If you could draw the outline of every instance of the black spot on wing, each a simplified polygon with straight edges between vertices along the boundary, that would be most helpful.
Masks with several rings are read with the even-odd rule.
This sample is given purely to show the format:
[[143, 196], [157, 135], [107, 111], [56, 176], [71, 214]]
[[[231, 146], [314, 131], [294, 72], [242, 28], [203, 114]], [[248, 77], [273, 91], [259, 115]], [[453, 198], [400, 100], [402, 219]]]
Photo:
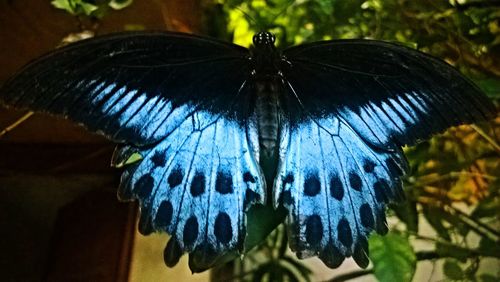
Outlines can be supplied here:
[[345, 258], [337, 247], [330, 241], [326, 246], [324, 250], [320, 253], [318, 257], [330, 268], [336, 268], [340, 266], [344, 260]]
[[376, 213], [377, 220], [376, 221], [376, 230], [379, 234], [383, 235], [387, 234], [388, 230], [387, 222], [386, 219], [386, 215], [384, 209], [379, 209]]
[[220, 212], [217, 216], [215, 221], [214, 228], [214, 232], [215, 236], [220, 243], [226, 244], [230, 242], [232, 238], [233, 233], [232, 231], [231, 220], [228, 214], [224, 212]]
[[182, 183], [183, 177], [183, 172], [181, 168], [179, 167], [177, 167], [173, 169], [167, 179], [167, 181], [169, 185], [170, 188], [173, 188], [177, 186]]
[[368, 173], [372, 173], [373, 172], [376, 165], [375, 164], [373, 161], [366, 159], [364, 162], [363, 167], [364, 171]]
[[249, 182], [251, 183], [255, 183], [256, 181], [254, 176], [249, 172], [245, 172], [243, 175], [243, 181], [247, 183]]
[[348, 222], [345, 218], [342, 218], [339, 222], [337, 227], [338, 235], [338, 239], [345, 247], [350, 248], [353, 242], [353, 239], [351, 229]]
[[356, 173], [352, 171], [350, 172], [349, 173], [349, 177], [350, 187], [353, 189], [357, 191], [361, 191], [362, 187], [362, 181], [359, 175]]
[[292, 198], [290, 189], [282, 192], [280, 198], [280, 202], [285, 205], [291, 205], [292, 203]]
[[183, 233], [183, 241], [185, 246], [191, 246], [196, 240], [198, 236], [199, 228], [198, 222], [196, 217], [195, 216], [191, 216], [186, 222], [184, 226]]
[[315, 174], [308, 174], [304, 182], [304, 194], [307, 196], [315, 196], [320, 193], [320, 189], [321, 187], [319, 179], [317, 173], [313, 173]]
[[161, 227], [167, 227], [171, 222], [172, 217], [173, 213], [173, 208], [172, 204], [168, 201], [163, 201], [160, 205], [156, 214], [155, 219], [156, 225], [160, 226]]
[[192, 196], [195, 197], [200, 195], [204, 193], [205, 189], [205, 177], [203, 173], [201, 172], [196, 172], [191, 183], [190, 190]]
[[249, 204], [253, 202], [261, 200], [260, 199], [260, 195], [252, 190], [247, 188], [245, 194], [244, 206], [245, 210], [246, 208]]
[[222, 194], [226, 194], [233, 193], [233, 188], [231, 175], [230, 175], [226, 172], [222, 171], [218, 171], [217, 173], [215, 187], [216, 191]]
[[323, 224], [322, 224], [320, 216], [316, 214], [313, 214], [306, 219], [306, 230], [305, 228], [306, 241], [311, 245], [319, 245], [323, 236]]
[[389, 187], [384, 179], [380, 179], [374, 184], [373, 188], [375, 193], [375, 199], [379, 202], [388, 203], [388, 199], [386, 191], [387, 192], [389, 192]]
[[169, 267], [174, 267], [178, 262], [183, 253], [183, 251], [177, 239], [176, 239], [172, 237], [168, 242], [166, 247], [164, 251], [164, 260], [165, 264]]
[[330, 182], [330, 193], [332, 197], [339, 201], [341, 201], [344, 195], [344, 192], [342, 183], [339, 177], [335, 175], [331, 177]]
[[362, 268], [366, 268], [369, 264], [368, 249], [368, 244], [367, 240], [363, 237], [361, 237], [355, 245], [354, 247], [353, 258], [358, 265]]
[[142, 176], [141, 176], [135, 184], [134, 186], [134, 190], [137, 194], [140, 199], [148, 199], [152, 192], [152, 190], [154, 186], [154, 179], [150, 174], [146, 174]]
[[375, 228], [374, 227], [374, 219], [373, 215], [372, 210], [369, 205], [370, 204], [364, 203], [366, 204], [362, 204], [359, 211], [360, 212], [361, 224], [365, 227], [371, 229]]
[[288, 173], [284, 179], [283, 181], [283, 185], [290, 184], [292, 184], [294, 182], [294, 178], [293, 174], [289, 173]]
[[159, 151], [156, 151], [152, 157], [151, 160], [155, 168], [156, 167], [164, 167], [166, 163], [166, 157], [164, 153]]
[[393, 158], [387, 158], [385, 161], [386, 166], [390, 172], [393, 176], [398, 176], [403, 174], [403, 170], [402, 169], [396, 162]]

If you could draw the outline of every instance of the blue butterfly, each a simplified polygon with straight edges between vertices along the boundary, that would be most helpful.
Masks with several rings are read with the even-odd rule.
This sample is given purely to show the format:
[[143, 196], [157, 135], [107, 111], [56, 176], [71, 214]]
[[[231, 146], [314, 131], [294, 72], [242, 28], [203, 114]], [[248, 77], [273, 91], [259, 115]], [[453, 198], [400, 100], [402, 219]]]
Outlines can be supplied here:
[[[478, 88], [449, 65], [430, 56], [396, 44], [370, 40], [334, 40], [301, 45], [280, 51], [274, 46], [275, 38], [269, 31], [255, 34], [251, 49], [203, 37], [179, 33], [157, 32], [129, 33], [104, 36], [82, 41], [57, 50], [29, 64], [3, 86], [0, 99], [5, 104], [64, 116], [121, 144], [113, 156], [113, 166], [125, 166], [119, 189], [120, 199], [138, 199], [141, 207], [140, 232], [165, 231], [172, 236], [165, 250], [165, 260], [168, 266], [175, 265], [183, 253], [190, 252], [190, 266], [195, 271], [201, 271], [214, 265], [224, 254], [236, 250], [243, 253], [247, 233], [246, 213], [251, 206], [262, 205], [285, 208], [290, 246], [299, 258], [318, 256], [328, 267], [335, 268], [347, 257], [352, 257], [362, 268], [368, 265], [367, 236], [374, 230], [382, 234], [387, 232], [384, 209], [387, 203], [403, 199], [401, 178], [408, 168], [400, 146], [410, 145], [450, 126], [488, 119], [495, 113], [494, 107]], [[131, 163], [135, 155], [142, 160]]]

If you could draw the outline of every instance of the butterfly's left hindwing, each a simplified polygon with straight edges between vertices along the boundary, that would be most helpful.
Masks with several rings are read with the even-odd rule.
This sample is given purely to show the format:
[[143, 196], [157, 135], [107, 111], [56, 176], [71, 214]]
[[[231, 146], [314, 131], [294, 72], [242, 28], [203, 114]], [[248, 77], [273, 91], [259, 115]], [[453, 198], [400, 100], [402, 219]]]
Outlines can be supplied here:
[[[198, 112], [184, 122], [159, 144], [150, 149], [139, 151], [143, 158], [140, 164], [128, 168], [123, 177], [119, 192], [121, 196], [138, 198], [141, 204], [140, 232], [147, 234], [155, 230], [163, 230], [172, 235], [173, 244], [182, 251], [193, 252], [192, 257], [197, 257], [197, 268], [208, 267], [222, 254], [231, 249], [242, 250], [246, 231], [245, 211], [253, 203], [264, 203], [265, 199], [264, 186], [256, 160], [255, 143], [259, 140], [246, 138], [255, 134], [250, 131], [255, 130], [251, 125], [244, 127], [233, 121], [205, 112]], [[125, 150], [125, 154], [133, 154], [134, 150]], [[116, 159], [126, 159], [125, 155]]]

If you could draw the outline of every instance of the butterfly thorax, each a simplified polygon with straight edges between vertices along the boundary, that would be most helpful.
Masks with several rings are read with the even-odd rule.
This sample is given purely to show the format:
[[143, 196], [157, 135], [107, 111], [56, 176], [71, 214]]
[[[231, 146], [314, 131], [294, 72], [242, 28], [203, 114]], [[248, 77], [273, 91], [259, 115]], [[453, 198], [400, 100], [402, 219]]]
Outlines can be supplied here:
[[277, 169], [278, 159], [278, 151], [280, 131], [280, 122], [282, 119], [282, 110], [280, 106], [280, 102], [283, 91], [283, 81], [279, 73], [279, 67], [280, 55], [274, 45], [275, 39], [271, 33], [266, 32], [262, 32], [255, 35], [253, 39], [254, 45], [251, 58], [253, 65], [252, 81], [255, 95], [255, 113], [258, 131], [260, 152], [260, 158], [259, 162], [263, 169], [267, 179], [272, 180]]

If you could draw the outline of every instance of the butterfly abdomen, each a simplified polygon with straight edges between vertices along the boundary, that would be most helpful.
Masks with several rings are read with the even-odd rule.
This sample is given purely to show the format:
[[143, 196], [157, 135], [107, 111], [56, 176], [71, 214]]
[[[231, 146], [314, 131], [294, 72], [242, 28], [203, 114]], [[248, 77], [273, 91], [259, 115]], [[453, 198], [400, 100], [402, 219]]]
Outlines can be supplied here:
[[258, 130], [260, 153], [260, 163], [264, 170], [265, 174], [273, 174], [276, 170], [278, 158], [278, 153], [280, 130], [280, 123], [282, 114], [279, 103], [279, 98], [283, 89], [281, 81], [278, 77], [268, 76], [255, 81], [256, 98], [255, 105], [255, 111]]

